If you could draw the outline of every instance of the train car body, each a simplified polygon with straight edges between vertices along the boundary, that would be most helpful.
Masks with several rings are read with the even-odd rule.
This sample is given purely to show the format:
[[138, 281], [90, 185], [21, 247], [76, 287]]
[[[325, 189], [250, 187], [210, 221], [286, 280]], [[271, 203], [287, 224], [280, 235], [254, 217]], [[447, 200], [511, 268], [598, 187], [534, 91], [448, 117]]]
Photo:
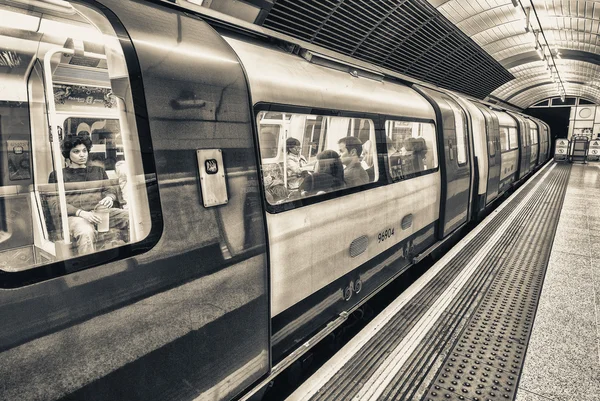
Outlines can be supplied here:
[[[491, 107], [479, 101], [407, 80], [261, 28], [237, 28], [204, 15], [202, 9], [148, 1], [0, 1], [0, 120], [0, 319], [8, 324], [0, 326], [0, 399], [230, 400], [250, 388], [322, 327], [359, 306], [444, 240], [454, 236], [503, 194], [549, 158], [549, 128], [545, 123]], [[101, 215], [108, 214], [107, 227], [100, 229]]]
[[[2, 70], [2, 171], [13, 171], [6, 163], [21, 152], [29, 151], [19, 164], [20, 171], [2, 182], [2, 218], [0, 314], [0, 361], [0, 399], [192, 399], [202, 394], [208, 399], [231, 397], [269, 370], [269, 310], [267, 258], [263, 215], [258, 197], [258, 179], [247, 83], [237, 57], [226, 43], [207, 23], [146, 2], [103, 2], [110, 10], [97, 4], [71, 3], [62, 10], [50, 3], [44, 8], [1, 4], [1, 43], [3, 55], [14, 61], [12, 68]], [[86, 131], [91, 135], [90, 161], [101, 165], [118, 187], [117, 159], [127, 162], [127, 183], [118, 192], [128, 194], [127, 210], [131, 216], [127, 244], [98, 237], [94, 254], [78, 254], [72, 234], [60, 229], [60, 209], [54, 217], [43, 197], [77, 196], [47, 181], [50, 173], [63, 163], [58, 137]], [[229, 204], [205, 209], [198, 186], [199, 176], [196, 149], [221, 149], [228, 182]], [[18, 140], [28, 144], [20, 150], [11, 145]], [[56, 226], [46, 225], [53, 216]], [[178, 29], [189, 33], [179, 38]], [[15, 27], [3, 26], [13, 20]]]

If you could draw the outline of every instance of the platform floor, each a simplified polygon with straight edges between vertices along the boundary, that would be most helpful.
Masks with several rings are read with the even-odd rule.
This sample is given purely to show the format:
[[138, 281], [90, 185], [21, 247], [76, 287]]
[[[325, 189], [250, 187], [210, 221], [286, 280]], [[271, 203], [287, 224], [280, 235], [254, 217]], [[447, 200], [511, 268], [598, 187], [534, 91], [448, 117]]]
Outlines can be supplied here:
[[537, 311], [516, 398], [517, 401], [600, 401], [600, 190], [600, 163], [572, 164], [568, 185]]
[[552, 162], [544, 167], [420, 278], [295, 392], [288, 400], [504, 400], [533, 401], [600, 400], [600, 358], [598, 316], [600, 281], [600, 164], [557, 164]]

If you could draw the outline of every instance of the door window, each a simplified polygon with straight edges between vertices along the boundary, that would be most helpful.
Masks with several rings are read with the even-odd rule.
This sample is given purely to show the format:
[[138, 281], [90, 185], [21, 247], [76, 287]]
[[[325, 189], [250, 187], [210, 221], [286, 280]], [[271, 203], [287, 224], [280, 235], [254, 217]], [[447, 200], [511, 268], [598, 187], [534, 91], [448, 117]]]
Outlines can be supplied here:
[[393, 180], [397, 180], [412, 177], [416, 174], [437, 168], [438, 164], [435, 130], [434, 124], [430, 123], [390, 120], [386, 120], [385, 125], [389, 168], [390, 174]]

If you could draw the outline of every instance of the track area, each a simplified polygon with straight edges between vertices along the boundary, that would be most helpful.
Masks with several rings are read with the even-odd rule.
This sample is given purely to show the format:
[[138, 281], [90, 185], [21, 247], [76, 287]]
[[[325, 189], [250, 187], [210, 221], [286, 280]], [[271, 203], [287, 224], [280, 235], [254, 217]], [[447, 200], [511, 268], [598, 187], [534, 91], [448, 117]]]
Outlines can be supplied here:
[[462, 400], [513, 399], [517, 385], [569, 176], [570, 166], [551, 163], [544, 168], [410, 287], [354, 339], [291, 396], [289, 400], [332, 400], [351, 399], [374, 400], [453, 399]]

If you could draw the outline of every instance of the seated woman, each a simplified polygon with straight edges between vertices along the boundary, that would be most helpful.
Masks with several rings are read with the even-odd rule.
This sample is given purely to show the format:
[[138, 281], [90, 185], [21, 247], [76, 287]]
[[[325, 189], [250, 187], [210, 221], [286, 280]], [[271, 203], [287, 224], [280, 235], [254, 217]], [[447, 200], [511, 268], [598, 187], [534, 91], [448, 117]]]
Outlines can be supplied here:
[[317, 155], [317, 162], [315, 168], [315, 173], [306, 176], [300, 187], [301, 194], [304, 196], [311, 196], [334, 191], [344, 187], [344, 171], [342, 162], [338, 153], [332, 150], [325, 150]]
[[[97, 208], [108, 210], [109, 218], [109, 227], [124, 230], [129, 226], [129, 216], [127, 211], [112, 207], [117, 198], [116, 190], [108, 185], [108, 177], [104, 169], [100, 167], [87, 165], [89, 152], [92, 147], [92, 143], [87, 132], [81, 132], [80, 135], [70, 135], [65, 137], [61, 146], [62, 154], [66, 161], [68, 166], [62, 170], [64, 183], [98, 181], [98, 185], [91, 190], [67, 191], [66, 195], [67, 211], [70, 234], [75, 240], [78, 254], [88, 254], [96, 251], [96, 240], [97, 236], [96, 225], [101, 224], [101, 216], [93, 211]], [[58, 217], [59, 206], [57, 196], [49, 202], [52, 213]], [[56, 170], [49, 175], [49, 183], [57, 183]]]
[[265, 194], [267, 201], [271, 204], [275, 204], [288, 198], [289, 192], [284, 184], [283, 175], [280, 165], [277, 163], [263, 165], [263, 176], [265, 188]]

